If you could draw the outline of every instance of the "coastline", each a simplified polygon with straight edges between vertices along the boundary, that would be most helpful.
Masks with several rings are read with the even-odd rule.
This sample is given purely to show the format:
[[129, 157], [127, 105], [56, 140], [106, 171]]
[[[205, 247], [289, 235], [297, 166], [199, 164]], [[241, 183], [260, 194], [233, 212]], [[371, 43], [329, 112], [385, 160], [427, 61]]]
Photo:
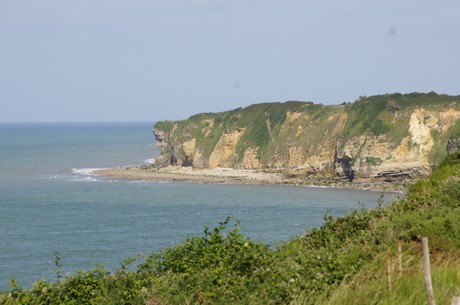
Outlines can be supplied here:
[[282, 175], [278, 174], [266, 173], [249, 170], [236, 170], [228, 168], [202, 169], [193, 169], [190, 167], [179, 167], [171, 166], [158, 168], [153, 166], [133, 166], [113, 168], [95, 170], [90, 173], [93, 175], [102, 176], [118, 180], [141, 181], [166, 182], [180, 182], [203, 183], [223, 183], [246, 184], [280, 184], [282, 180]]
[[405, 183], [395, 183], [365, 179], [356, 180], [351, 183], [347, 180], [324, 177], [287, 177], [281, 173], [273, 173], [254, 170], [247, 170], [227, 168], [201, 169], [194, 169], [190, 167], [169, 166], [165, 167], [160, 167], [144, 165], [132, 166], [92, 170], [90, 174], [116, 180], [127, 181], [173, 182], [194, 183], [227, 184], [271, 185], [299, 186], [362, 190], [386, 192], [395, 192], [404, 193], [406, 188]]

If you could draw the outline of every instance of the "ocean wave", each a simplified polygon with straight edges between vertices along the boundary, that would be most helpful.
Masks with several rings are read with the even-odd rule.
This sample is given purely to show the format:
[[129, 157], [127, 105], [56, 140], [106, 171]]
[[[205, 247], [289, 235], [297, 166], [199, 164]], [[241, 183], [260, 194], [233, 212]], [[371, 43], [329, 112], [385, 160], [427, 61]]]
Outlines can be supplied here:
[[82, 177], [74, 176], [74, 179], [73, 177], [72, 181], [79, 182], [95, 182], [99, 181], [99, 180], [93, 177]]
[[102, 180], [95, 174], [94, 175], [94, 171], [99, 170], [104, 168], [72, 168], [72, 176], [70, 179], [71, 181], [80, 182], [98, 182]]
[[317, 185], [309, 184], [311, 185], [307, 185], [306, 187], [313, 188], [328, 189], [332, 189], [336, 188], [333, 186], [329, 186]]
[[146, 159], [145, 161], [144, 159], [144, 164], [155, 164], [155, 159]]
[[73, 174], [88, 175], [94, 175], [93, 173], [94, 171], [104, 169], [102, 168], [72, 168], [72, 172]]

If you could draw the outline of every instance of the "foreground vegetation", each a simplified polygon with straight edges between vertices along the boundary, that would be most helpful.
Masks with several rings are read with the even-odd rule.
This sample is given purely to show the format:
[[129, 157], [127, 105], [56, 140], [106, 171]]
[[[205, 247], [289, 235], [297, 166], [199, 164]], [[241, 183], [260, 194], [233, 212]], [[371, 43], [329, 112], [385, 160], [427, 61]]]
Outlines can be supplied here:
[[[428, 237], [430, 245], [434, 291], [437, 304], [449, 304], [452, 296], [460, 294], [460, 151], [446, 158], [428, 179], [419, 181], [408, 190], [405, 198], [385, 208], [381, 201], [378, 208], [369, 210], [356, 210], [343, 217], [333, 218], [326, 215], [324, 225], [288, 242], [281, 247], [272, 249], [263, 243], [254, 241], [240, 234], [237, 220], [229, 218], [212, 230], [206, 228], [202, 237], [190, 237], [178, 245], [150, 255], [135, 266], [136, 259], [127, 259], [118, 271], [110, 273], [100, 266], [88, 271], [78, 271], [72, 275], [61, 277], [57, 260], [57, 282], [39, 280], [28, 290], [24, 290], [12, 279], [10, 291], [0, 297], [0, 304], [422, 304], [426, 302], [423, 280], [422, 258], [420, 240], [422, 236]], [[392, 289], [388, 288], [387, 271], [387, 259], [396, 257], [398, 242], [402, 250], [401, 266], [393, 270]]]

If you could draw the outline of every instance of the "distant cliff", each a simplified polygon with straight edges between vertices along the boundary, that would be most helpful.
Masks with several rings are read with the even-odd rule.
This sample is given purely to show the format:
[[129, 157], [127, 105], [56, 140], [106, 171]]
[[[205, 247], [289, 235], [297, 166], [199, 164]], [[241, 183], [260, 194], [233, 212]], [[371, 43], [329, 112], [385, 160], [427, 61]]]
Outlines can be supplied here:
[[297, 101], [257, 104], [220, 113], [202, 113], [181, 121], [163, 121], [156, 123], [153, 130], [161, 155], [156, 164], [168, 165], [172, 156], [176, 157], [178, 165], [206, 168], [224, 167], [282, 172], [294, 176], [325, 176], [352, 180], [358, 178], [392, 180], [411, 178], [428, 175], [433, 167], [450, 151], [454, 151], [460, 147], [460, 96], [439, 95], [432, 93], [388, 94], [361, 98], [353, 103], [331, 106]]

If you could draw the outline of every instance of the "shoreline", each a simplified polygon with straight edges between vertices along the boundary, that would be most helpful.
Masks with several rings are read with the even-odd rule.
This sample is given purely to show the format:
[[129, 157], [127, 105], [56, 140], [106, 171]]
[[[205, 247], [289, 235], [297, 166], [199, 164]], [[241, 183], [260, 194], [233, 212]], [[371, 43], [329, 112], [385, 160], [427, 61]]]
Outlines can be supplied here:
[[150, 165], [139, 165], [137, 166], [132, 166], [102, 169], [97, 169], [90, 172], [91, 175], [109, 178], [122, 181], [170, 182], [195, 183], [224, 184], [268, 185], [293, 186], [318, 187], [340, 189], [363, 190], [372, 191], [404, 193], [406, 189], [405, 183], [397, 182], [393, 183], [368, 179], [358, 179], [351, 183], [344, 179], [336, 179], [329, 177], [287, 177], [281, 173], [271, 173], [254, 170], [244, 170], [228, 168], [200, 169], [194, 169], [190, 167], [169, 166], [165, 167], [157, 167]]

